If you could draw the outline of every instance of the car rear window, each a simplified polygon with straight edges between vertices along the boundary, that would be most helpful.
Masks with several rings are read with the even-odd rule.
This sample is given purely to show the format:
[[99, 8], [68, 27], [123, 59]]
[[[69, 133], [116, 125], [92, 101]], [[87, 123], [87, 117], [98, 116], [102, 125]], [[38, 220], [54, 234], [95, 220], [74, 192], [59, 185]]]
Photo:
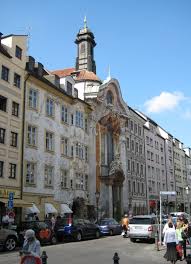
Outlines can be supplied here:
[[133, 218], [130, 220], [130, 224], [139, 224], [144, 225], [151, 224], [152, 223], [152, 219], [150, 218]]

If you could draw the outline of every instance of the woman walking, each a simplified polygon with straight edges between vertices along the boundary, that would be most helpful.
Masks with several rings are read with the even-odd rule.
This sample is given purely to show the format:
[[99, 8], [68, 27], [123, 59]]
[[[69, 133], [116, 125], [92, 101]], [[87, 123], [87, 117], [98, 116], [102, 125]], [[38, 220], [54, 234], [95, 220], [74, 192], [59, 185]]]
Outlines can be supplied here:
[[183, 260], [183, 239], [182, 234], [183, 230], [183, 226], [181, 221], [177, 221], [176, 232], [177, 239], [178, 241], [178, 245], [177, 247], [178, 251], [177, 249], [178, 253], [178, 260]]
[[166, 230], [164, 238], [164, 243], [167, 247], [167, 250], [164, 256], [164, 259], [165, 257], [167, 261], [171, 261], [171, 263], [175, 264], [177, 257], [176, 244], [178, 244], [178, 242], [176, 232], [174, 228], [172, 223], [169, 223], [169, 229]]

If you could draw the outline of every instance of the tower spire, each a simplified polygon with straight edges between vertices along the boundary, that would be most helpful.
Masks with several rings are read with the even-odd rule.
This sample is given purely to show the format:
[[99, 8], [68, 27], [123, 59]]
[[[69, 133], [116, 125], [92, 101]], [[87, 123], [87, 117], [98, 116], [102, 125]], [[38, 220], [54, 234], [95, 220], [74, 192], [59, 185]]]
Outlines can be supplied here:
[[87, 19], [85, 15], [84, 20], [84, 29], [87, 29]]

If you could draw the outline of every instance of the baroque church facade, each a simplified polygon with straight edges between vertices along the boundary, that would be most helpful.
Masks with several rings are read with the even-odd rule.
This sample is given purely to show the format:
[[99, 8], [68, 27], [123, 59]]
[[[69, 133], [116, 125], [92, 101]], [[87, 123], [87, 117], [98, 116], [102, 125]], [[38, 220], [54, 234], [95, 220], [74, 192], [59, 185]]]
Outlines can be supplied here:
[[145, 164], [144, 155], [144, 142], [143, 127], [144, 121], [136, 112], [129, 108], [127, 104], [123, 100], [119, 82], [109, 76], [103, 83], [96, 74], [96, 64], [94, 58], [94, 48], [96, 45], [94, 35], [85, 23], [83, 28], [78, 33], [76, 39], [77, 49], [76, 68], [57, 70], [53, 72], [61, 78], [68, 75], [73, 77], [75, 81], [75, 87], [78, 91], [79, 98], [86, 101], [92, 108], [91, 118], [92, 122], [91, 132], [92, 142], [90, 149], [92, 154], [89, 160], [89, 165], [91, 169], [90, 181], [89, 185], [90, 191], [90, 195], [89, 199], [90, 203], [96, 205], [96, 197], [95, 193], [99, 195], [97, 202], [99, 217], [114, 217], [119, 219], [124, 212], [141, 213], [146, 213], [147, 209]]

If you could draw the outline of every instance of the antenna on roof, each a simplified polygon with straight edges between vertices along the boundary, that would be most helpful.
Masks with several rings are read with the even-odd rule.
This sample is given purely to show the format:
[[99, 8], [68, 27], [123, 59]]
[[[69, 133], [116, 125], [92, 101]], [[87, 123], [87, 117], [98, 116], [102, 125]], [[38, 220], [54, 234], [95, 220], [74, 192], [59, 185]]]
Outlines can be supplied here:
[[29, 26], [26, 28], [27, 32], [27, 53], [29, 50], [30, 43], [31, 35], [31, 27]]

